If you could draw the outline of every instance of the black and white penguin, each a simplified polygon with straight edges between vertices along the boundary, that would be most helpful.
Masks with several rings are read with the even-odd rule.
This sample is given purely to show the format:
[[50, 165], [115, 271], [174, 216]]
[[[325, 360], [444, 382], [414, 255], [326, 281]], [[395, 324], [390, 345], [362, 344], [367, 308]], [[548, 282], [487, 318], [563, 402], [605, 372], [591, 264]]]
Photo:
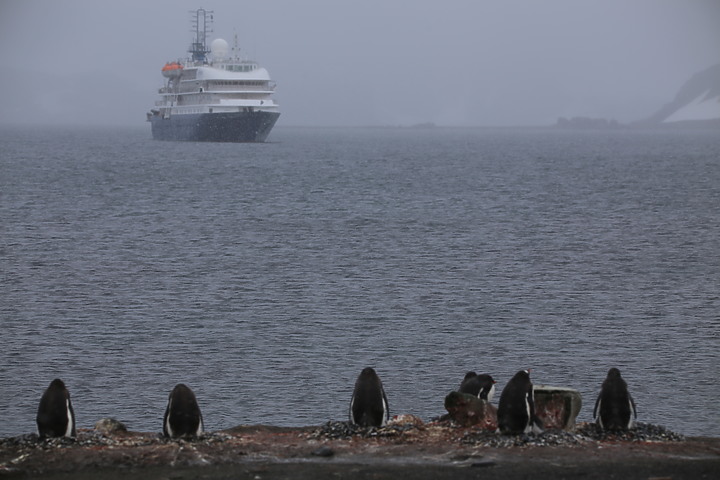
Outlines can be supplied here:
[[611, 368], [602, 384], [600, 393], [596, 401], [593, 413], [595, 419], [598, 426], [605, 430], [626, 430], [632, 427], [637, 416], [635, 404], [628, 390], [627, 385], [617, 368]]
[[518, 434], [542, 431], [542, 424], [535, 414], [533, 386], [531, 382], [528, 370], [521, 370], [514, 375], [504, 388], [501, 394], [498, 407], [498, 428], [501, 433], [506, 434]]
[[163, 434], [167, 437], [198, 436], [202, 434], [203, 430], [203, 419], [195, 395], [191, 389], [183, 384], [178, 384], [173, 389], [169, 395], [167, 407], [164, 415], [163, 426]]
[[478, 375], [474, 371], [466, 372], [466, 374], [460, 386], [459, 392], [473, 395], [485, 400], [489, 403], [491, 402], [495, 392], [495, 382], [491, 375], [485, 374]]
[[366, 367], [359, 375], [356, 381], [349, 409], [350, 422], [364, 427], [369, 427], [373, 426], [378, 427], [386, 424], [389, 417], [389, 412], [387, 398], [381, 380], [373, 368]]
[[75, 417], [69, 393], [63, 381], [59, 379], [54, 379], [42, 395], [38, 409], [36, 419], [38, 429], [38, 433], [41, 438], [48, 437], [76, 437], [76, 424]]

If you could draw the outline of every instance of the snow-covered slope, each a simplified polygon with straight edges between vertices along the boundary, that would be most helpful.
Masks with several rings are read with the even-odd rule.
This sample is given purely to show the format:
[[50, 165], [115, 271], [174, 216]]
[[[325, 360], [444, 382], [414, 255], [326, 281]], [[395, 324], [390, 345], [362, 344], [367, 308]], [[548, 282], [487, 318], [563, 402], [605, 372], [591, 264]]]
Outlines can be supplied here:
[[652, 124], [663, 124], [681, 122], [690, 122], [720, 120], [720, 63], [694, 75], [681, 87], [673, 101], [665, 105], [656, 113], [641, 123]]
[[712, 96], [709, 91], [700, 95], [695, 99], [689, 103], [681, 107], [663, 120], [663, 123], [686, 121], [707, 120], [720, 119], [720, 96]]

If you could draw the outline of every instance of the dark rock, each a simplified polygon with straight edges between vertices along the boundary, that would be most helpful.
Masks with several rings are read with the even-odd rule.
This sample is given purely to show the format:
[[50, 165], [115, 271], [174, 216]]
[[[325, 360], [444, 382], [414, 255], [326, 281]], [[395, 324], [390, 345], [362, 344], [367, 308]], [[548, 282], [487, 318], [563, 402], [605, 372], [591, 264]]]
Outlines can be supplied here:
[[323, 446], [313, 451], [311, 455], [321, 457], [329, 457], [333, 456], [335, 452], [329, 447], [327, 446]]
[[483, 429], [489, 430], [493, 430], [497, 429], [497, 409], [488, 402], [470, 394], [456, 392], [452, 392], [445, 397], [445, 407], [453, 421], [462, 426], [478, 426]]
[[127, 432], [127, 427], [121, 422], [113, 418], [104, 418], [97, 421], [94, 426], [94, 430], [99, 433], [105, 435], [110, 435], [119, 433], [123, 432]]

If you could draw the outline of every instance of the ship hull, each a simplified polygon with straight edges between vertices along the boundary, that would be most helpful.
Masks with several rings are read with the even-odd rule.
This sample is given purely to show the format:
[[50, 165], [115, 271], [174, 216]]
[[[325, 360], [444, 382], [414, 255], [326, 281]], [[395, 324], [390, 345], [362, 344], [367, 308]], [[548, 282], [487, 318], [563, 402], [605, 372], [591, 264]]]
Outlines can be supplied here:
[[158, 115], [150, 115], [148, 119], [151, 124], [152, 135], [155, 140], [172, 141], [215, 142], [264, 142], [275, 124], [280, 114], [280, 112], [254, 111], [252, 112], [212, 113], [192, 114], [178, 114], [165, 118]]

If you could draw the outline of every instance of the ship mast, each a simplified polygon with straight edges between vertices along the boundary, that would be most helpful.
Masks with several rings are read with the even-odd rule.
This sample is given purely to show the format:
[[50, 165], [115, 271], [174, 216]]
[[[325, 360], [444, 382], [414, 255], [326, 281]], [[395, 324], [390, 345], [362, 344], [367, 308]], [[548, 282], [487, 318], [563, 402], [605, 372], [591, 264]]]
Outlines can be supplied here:
[[192, 16], [191, 22], [195, 36], [194, 42], [192, 43], [188, 52], [192, 54], [192, 60], [195, 62], [205, 63], [207, 53], [209, 53], [206, 43], [207, 35], [212, 32], [211, 26], [213, 21], [213, 11], [209, 11], [201, 8], [190, 12]]

